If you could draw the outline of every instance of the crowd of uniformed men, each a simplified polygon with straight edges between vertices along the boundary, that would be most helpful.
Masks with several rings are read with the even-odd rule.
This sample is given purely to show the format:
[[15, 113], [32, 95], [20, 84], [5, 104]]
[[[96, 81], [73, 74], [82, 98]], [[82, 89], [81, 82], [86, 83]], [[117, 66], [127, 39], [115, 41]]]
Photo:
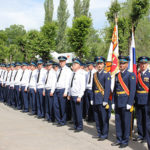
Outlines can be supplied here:
[[111, 77], [110, 73], [104, 70], [105, 64], [105, 58], [101, 57], [96, 57], [93, 62], [88, 62], [85, 67], [82, 62], [78, 58], [74, 58], [72, 66], [69, 68], [66, 64], [67, 57], [63, 56], [59, 56], [59, 65], [49, 60], [46, 64], [40, 59], [37, 63], [31, 62], [30, 64], [24, 63], [1, 64], [0, 67], [0, 100], [15, 109], [22, 110], [22, 112], [28, 112], [32, 115], [36, 115], [38, 119], [43, 118], [48, 122], [52, 122], [58, 126], [64, 126], [68, 120], [72, 120], [74, 125], [70, 130], [74, 130], [75, 132], [79, 132], [83, 130], [83, 118], [89, 121], [95, 121], [98, 135], [97, 137], [100, 142], [108, 138], [109, 126], [109, 121], [111, 114], [111, 108], [115, 111], [116, 138], [116, 142], [112, 143], [112, 146], [118, 146], [121, 148], [128, 146], [129, 138], [132, 125], [132, 116], [133, 104], [135, 107], [135, 111], [137, 122], [138, 137], [133, 140], [143, 142], [147, 141], [150, 149], [150, 101], [149, 97], [150, 77], [150, 72], [148, 69], [149, 57], [140, 57], [138, 60], [139, 66], [137, 78], [134, 73], [129, 72], [128, 69], [129, 57], [123, 56], [119, 56], [119, 73], [116, 73], [114, 90], [111, 95]]

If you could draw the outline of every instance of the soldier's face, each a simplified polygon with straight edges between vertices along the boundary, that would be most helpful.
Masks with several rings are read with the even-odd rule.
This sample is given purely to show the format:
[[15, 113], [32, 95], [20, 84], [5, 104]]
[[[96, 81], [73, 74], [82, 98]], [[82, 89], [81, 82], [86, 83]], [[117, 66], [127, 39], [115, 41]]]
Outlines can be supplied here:
[[89, 65], [88, 68], [90, 70], [94, 69], [93, 68], [93, 65]]
[[101, 71], [104, 67], [104, 63], [97, 63], [97, 67], [98, 71]]
[[47, 68], [49, 71], [52, 67], [52, 65], [48, 65]]
[[148, 67], [148, 63], [140, 63], [140, 69], [141, 71], [145, 71]]
[[128, 68], [128, 63], [120, 63], [119, 66], [120, 71], [122, 71]]
[[28, 66], [22, 66], [22, 68], [24, 71], [27, 67]]
[[43, 65], [44, 64], [38, 64], [38, 69], [41, 69]]
[[61, 67], [64, 67], [66, 65], [66, 61], [60, 61], [59, 63]]
[[74, 63], [72, 68], [74, 72], [78, 70], [79, 68], [80, 70], [80, 65], [78, 63]]

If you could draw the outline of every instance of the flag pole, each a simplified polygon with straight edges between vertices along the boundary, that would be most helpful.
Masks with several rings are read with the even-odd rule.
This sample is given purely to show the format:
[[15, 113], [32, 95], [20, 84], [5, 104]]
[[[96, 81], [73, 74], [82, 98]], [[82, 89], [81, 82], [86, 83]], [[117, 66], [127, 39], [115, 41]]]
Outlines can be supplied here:
[[[133, 124], [134, 120], [134, 115], [133, 117], [134, 113], [134, 106], [131, 107], [133, 107], [133, 111], [131, 113], [131, 117], [130, 130], [130, 138], [132, 141], [132, 133], [134, 122]], [[133, 39], [132, 39], [134, 32], [134, 28], [132, 24], [132, 32], [131, 43]], [[132, 46], [132, 43], [131, 44]], [[129, 49], [129, 51], [130, 51], [130, 50]]]

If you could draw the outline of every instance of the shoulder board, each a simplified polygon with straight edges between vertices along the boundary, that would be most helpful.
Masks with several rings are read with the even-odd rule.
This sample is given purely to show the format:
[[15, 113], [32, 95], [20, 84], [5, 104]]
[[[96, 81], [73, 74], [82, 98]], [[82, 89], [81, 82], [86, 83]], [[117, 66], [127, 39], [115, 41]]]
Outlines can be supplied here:
[[107, 73], [105, 70], [104, 73]]
[[150, 69], [148, 72], [150, 73]]

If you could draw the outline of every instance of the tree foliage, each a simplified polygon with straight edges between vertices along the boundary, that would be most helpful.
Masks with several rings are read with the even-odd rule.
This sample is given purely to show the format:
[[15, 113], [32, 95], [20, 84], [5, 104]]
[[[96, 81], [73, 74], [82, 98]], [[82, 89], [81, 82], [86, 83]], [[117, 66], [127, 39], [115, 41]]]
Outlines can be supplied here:
[[53, 0], [45, 0], [44, 4], [45, 14], [45, 19], [44, 23], [46, 24], [47, 23], [51, 23], [53, 19], [53, 13], [54, 9]]
[[90, 29], [92, 22], [93, 21], [89, 18], [85, 16], [80, 16], [82, 17], [77, 18], [73, 21], [73, 25], [71, 29], [68, 32], [68, 39], [71, 47], [73, 51], [74, 52], [82, 59], [86, 57], [88, 54], [89, 50], [87, 46], [86, 41], [88, 38], [88, 34], [89, 36]]
[[57, 46], [56, 51], [61, 52], [67, 51], [64, 49], [66, 48], [65, 44], [67, 43], [65, 43], [66, 39], [66, 36], [65, 36], [67, 25], [67, 21], [70, 15], [68, 10], [67, 9], [67, 4], [66, 0], [60, 0], [60, 2], [57, 13], [58, 25], [57, 40]]

